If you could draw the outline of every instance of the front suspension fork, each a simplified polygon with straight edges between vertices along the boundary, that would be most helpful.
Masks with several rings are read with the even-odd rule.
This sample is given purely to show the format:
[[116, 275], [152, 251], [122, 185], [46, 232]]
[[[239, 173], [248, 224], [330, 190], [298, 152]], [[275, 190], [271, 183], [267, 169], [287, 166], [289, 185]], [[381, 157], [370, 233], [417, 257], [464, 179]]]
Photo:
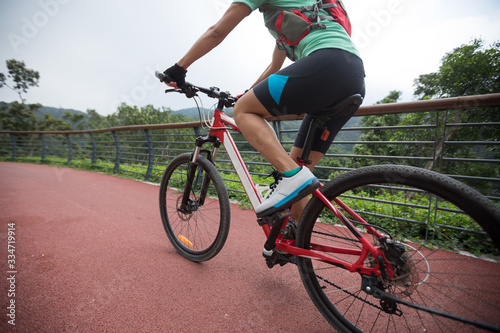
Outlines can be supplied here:
[[[203, 205], [207, 195], [210, 182], [210, 179], [207, 173], [204, 174], [199, 172], [197, 174], [198, 164], [198, 158], [202, 152], [207, 153], [207, 159], [213, 164], [215, 164], [215, 157], [220, 146], [221, 142], [216, 137], [207, 135], [203, 137], [198, 137], [196, 141], [196, 147], [188, 167], [186, 182], [181, 203], [179, 210], [185, 213], [189, 213], [192, 209], [189, 204], [190, 202], [190, 195], [192, 191], [197, 190], [200, 183], [201, 183], [200, 193], [198, 199], [198, 207]], [[213, 143], [214, 147], [213, 151], [202, 149], [204, 143]]]

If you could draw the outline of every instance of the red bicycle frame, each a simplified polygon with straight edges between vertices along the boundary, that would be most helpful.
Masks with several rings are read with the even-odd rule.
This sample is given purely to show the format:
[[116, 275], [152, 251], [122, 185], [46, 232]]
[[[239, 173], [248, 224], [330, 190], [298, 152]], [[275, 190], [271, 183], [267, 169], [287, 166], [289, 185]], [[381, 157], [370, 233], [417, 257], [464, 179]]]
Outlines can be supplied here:
[[[280, 234], [276, 241], [276, 249], [284, 251], [292, 255], [323, 261], [343, 268], [349, 271], [374, 276], [381, 275], [380, 263], [377, 261], [376, 267], [368, 267], [364, 266], [367, 257], [370, 253], [374, 258], [384, 257], [384, 250], [379, 246], [375, 246], [368, 241], [342, 213], [339, 209], [317, 189], [312, 195], [322, 201], [362, 244], [362, 248], [358, 249], [329, 246], [314, 243], [310, 244], [310, 250], [299, 248], [295, 246], [295, 240], [284, 240]], [[240, 131], [233, 119], [225, 114], [222, 110], [215, 109], [213, 117], [209, 126], [209, 135], [218, 138], [224, 146], [254, 210], [262, 201], [263, 199], [251, 177], [249, 172], [229, 132], [228, 127], [236, 131]], [[364, 224], [368, 233], [374, 235], [377, 239], [383, 236], [340, 200], [337, 198], [333, 201], [359, 223]], [[323, 254], [316, 251], [327, 253], [349, 255], [359, 257], [355, 263], [349, 263]], [[262, 227], [267, 238], [269, 236], [272, 227], [265, 223]], [[391, 265], [387, 265], [384, 270], [388, 273], [389, 277], [393, 277]], [[195, 162], [202, 148], [198, 146], [193, 157], [193, 162]], [[218, 151], [213, 151], [213, 158], [214, 160]]]

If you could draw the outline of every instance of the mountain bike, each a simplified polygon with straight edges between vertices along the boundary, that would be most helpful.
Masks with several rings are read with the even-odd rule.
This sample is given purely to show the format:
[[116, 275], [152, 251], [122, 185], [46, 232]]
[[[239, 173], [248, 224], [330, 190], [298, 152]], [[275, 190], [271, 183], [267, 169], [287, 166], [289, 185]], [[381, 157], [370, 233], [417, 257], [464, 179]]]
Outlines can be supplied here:
[[[292, 232], [289, 209], [256, 220], [266, 236], [263, 254], [268, 267], [289, 264], [297, 265], [303, 284], [314, 304], [330, 324], [339, 331], [398, 332], [444, 331], [457, 332], [483, 330], [500, 332], [500, 264], [498, 259], [500, 240], [500, 209], [491, 201], [473, 189], [447, 176], [423, 169], [399, 165], [380, 165], [361, 168], [343, 173], [315, 191], [301, 216], [296, 233]], [[208, 134], [197, 138], [193, 152], [178, 155], [167, 166], [161, 182], [159, 201], [163, 226], [172, 245], [185, 258], [197, 262], [209, 260], [219, 253], [227, 238], [230, 222], [230, 204], [226, 186], [216, 166], [218, 150], [222, 144], [254, 209], [263, 201], [262, 191], [254, 182], [231, 136], [231, 131], [240, 131], [233, 119], [224, 113], [224, 108], [234, 106], [238, 98], [214, 87], [205, 88], [187, 83], [181, 90], [167, 88], [166, 92], [179, 92], [190, 98], [202, 93], [218, 101], [208, 126]], [[340, 114], [361, 103], [361, 96], [354, 95], [330, 108], [328, 113], [318, 116], [311, 125], [300, 161], [302, 165], [307, 164], [311, 139], [331, 114]], [[481, 258], [466, 251], [473, 244], [483, 247], [483, 253], [490, 253], [489, 257]], [[160, 73], [156, 73], [161, 81], [171, 81]]]

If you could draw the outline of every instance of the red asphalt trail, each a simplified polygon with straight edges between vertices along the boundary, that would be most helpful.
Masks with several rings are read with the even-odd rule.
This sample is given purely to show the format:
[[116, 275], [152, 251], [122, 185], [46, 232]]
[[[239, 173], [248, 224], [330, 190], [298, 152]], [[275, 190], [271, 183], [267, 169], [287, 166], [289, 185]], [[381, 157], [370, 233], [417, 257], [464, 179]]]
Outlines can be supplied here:
[[[164, 232], [158, 207], [158, 186], [97, 173], [49, 166], [2, 162], [0, 168], [0, 332], [332, 332], [331, 328], [316, 309], [303, 287], [296, 267], [292, 264], [268, 269], [261, 254], [265, 238], [253, 211], [240, 209], [237, 205], [231, 204], [232, 218], [228, 240], [220, 253], [212, 260], [199, 264], [188, 261], [176, 253]], [[9, 297], [8, 250], [8, 223], [15, 223], [15, 297]], [[15, 326], [8, 324], [9, 302], [15, 299]]]

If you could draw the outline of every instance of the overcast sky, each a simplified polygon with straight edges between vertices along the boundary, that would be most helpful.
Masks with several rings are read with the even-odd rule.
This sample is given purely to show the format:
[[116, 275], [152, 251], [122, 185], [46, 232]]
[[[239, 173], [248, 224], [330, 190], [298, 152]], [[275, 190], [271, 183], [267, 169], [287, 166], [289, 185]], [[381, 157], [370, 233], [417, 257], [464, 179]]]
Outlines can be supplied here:
[[[232, 0], [198, 0], [182, 1], [160, 0], [44, 0], [37, 1], [19, 0], [3, 0], [0, 4], [0, 72], [6, 74], [5, 60], [12, 58], [25, 61], [27, 67], [39, 71], [41, 77], [39, 87], [31, 88], [26, 96], [27, 102], [80, 110], [94, 109], [102, 115], [113, 113], [121, 102], [141, 106], [149, 104], [169, 107], [175, 110], [194, 106], [194, 102], [179, 95], [164, 95], [163, 88], [153, 77], [155, 69], [164, 70], [177, 61], [206, 29], [218, 20]], [[483, 38], [488, 45], [500, 39], [500, 0], [344, 0], [353, 24], [353, 38], [363, 57], [367, 74], [367, 92], [365, 105], [373, 104], [395, 89], [403, 91], [403, 101], [413, 101], [413, 82], [419, 75], [437, 71], [442, 57], [455, 48], [475, 38]], [[217, 86], [238, 95], [249, 87], [269, 63], [274, 41], [263, 26], [261, 14], [257, 11], [249, 16], [217, 49], [190, 67], [187, 80], [202, 86]], [[15, 93], [4, 87], [0, 91], [0, 101], [13, 101], [19, 99]], [[211, 106], [212, 101], [204, 99], [205, 107]]]

